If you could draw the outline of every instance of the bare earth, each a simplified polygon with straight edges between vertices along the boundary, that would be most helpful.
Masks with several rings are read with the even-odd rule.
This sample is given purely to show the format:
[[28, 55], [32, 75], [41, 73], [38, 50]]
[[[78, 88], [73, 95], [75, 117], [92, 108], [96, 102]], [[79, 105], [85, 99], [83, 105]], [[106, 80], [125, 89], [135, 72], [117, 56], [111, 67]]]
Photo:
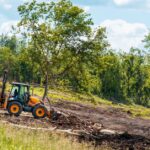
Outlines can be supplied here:
[[[47, 118], [37, 120], [33, 118], [30, 113], [22, 113], [22, 115], [18, 117], [14, 117], [9, 115], [6, 111], [0, 111], [0, 121], [7, 121], [14, 124], [24, 125], [32, 127], [41, 127], [47, 129], [51, 127], [56, 127], [59, 129], [67, 130], [66, 129], [85, 131], [82, 133], [87, 133], [86, 135], [81, 133], [82, 134], [78, 137], [79, 141], [83, 141], [92, 142], [94, 146], [107, 145], [113, 149], [122, 150], [150, 150], [150, 120], [143, 119], [139, 118], [132, 118], [130, 112], [123, 112], [123, 110], [115, 108], [94, 107], [89, 105], [84, 105], [79, 103], [64, 101], [59, 100], [58, 102], [52, 105], [55, 110], [61, 112], [66, 115], [60, 115], [50, 120]], [[104, 134], [100, 131], [106, 129], [112, 130], [123, 134]]]

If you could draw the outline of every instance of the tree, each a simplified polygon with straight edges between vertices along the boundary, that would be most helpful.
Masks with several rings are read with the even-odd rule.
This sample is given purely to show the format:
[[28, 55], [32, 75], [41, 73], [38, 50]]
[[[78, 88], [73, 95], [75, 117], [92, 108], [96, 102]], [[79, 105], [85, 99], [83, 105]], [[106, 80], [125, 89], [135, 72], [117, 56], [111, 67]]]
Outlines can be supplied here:
[[3, 75], [3, 71], [6, 70], [8, 70], [10, 74], [10, 77], [15, 63], [15, 58], [12, 53], [10, 49], [6, 47], [0, 47], [0, 75], [2, 76]]
[[[85, 13], [83, 9], [73, 5], [70, 1], [66, 0], [62, 0], [58, 2], [38, 3], [34, 0], [30, 3], [26, 3], [18, 8], [21, 18], [19, 25], [20, 28], [23, 27], [25, 31], [25, 35], [30, 39], [29, 44], [28, 50], [30, 51], [32, 61], [33, 61], [40, 65], [42, 73], [45, 77], [46, 84], [45, 91], [43, 98], [47, 95], [47, 92], [49, 80], [53, 81], [55, 77], [64, 73], [67, 69], [72, 67], [77, 60], [73, 59], [78, 57], [78, 47], [82, 44], [83, 40], [82, 37], [86, 38], [89, 34], [91, 30], [92, 21], [89, 17], [89, 15]], [[66, 57], [69, 60], [65, 61]], [[65, 53], [65, 58], [63, 57]]]
[[15, 35], [11, 36], [5, 35], [2, 34], [0, 37], [0, 47], [6, 47], [10, 48], [10, 50], [14, 53], [18, 52], [17, 51], [17, 39]]
[[128, 100], [131, 101], [133, 100], [135, 103], [142, 104], [143, 104], [144, 88], [146, 82], [147, 76], [146, 72], [144, 70], [144, 57], [141, 50], [137, 49], [131, 48], [130, 53], [124, 54], [123, 53], [122, 60], [122, 74], [123, 80], [122, 84], [125, 97], [130, 99]]
[[100, 77], [102, 84], [101, 91], [101, 95], [106, 98], [112, 100], [122, 101], [123, 103], [124, 98], [122, 94], [121, 81], [122, 80], [121, 71], [120, 57], [114, 53], [112, 51], [101, 58], [102, 67], [100, 68], [104, 69], [100, 72]]

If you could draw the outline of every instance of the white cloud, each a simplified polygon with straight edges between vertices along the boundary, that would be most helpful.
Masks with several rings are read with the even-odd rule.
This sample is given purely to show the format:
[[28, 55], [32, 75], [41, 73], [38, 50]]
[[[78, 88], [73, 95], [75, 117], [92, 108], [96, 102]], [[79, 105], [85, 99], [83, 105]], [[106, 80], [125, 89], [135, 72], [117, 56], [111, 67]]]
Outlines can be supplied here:
[[113, 0], [113, 2], [117, 5], [121, 6], [131, 4], [129, 3], [136, 1], [134, 0]]
[[85, 6], [81, 7], [83, 8], [85, 12], [89, 12], [90, 10], [90, 6]]
[[0, 28], [0, 34], [6, 34], [10, 35], [11, 34], [12, 26], [16, 26], [18, 22], [19, 21], [12, 20], [10, 21], [8, 21], [1, 23]]
[[141, 42], [144, 38], [144, 36], [148, 33], [148, 29], [146, 25], [141, 23], [129, 23], [123, 20], [119, 20], [119, 19], [117, 20], [105, 20], [102, 24], [101, 22], [101, 26], [106, 27], [107, 31], [107, 33], [108, 39], [112, 47], [113, 48], [118, 50], [121, 49], [127, 51], [132, 47], [142, 47], [142, 42]]
[[147, 0], [146, 3], [147, 8], [150, 9], [150, 0]]
[[113, 1], [114, 4], [119, 7], [125, 7], [134, 9], [138, 10], [136, 9], [140, 10], [149, 11], [150, 7], [150, 0], [110, 0]]
[[10, 4], [4, 4], [4, 8], [7, 10], [11, 9], [12, 7], [12, 5]]
[[7, 0], [0, 0], [0, 3], [3, 8], [7, 10], [11, 9], [12, 7], [13, 6], [9, 3], [8, 2]]

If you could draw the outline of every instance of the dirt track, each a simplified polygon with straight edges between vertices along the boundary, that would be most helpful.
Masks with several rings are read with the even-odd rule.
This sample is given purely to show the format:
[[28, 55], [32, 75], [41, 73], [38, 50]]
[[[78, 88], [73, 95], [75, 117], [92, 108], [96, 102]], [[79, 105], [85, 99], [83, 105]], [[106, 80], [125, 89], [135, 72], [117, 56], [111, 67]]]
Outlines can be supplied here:
[[[31, 114], [27, 113], [23, 113], [20, 117], [13, 117], [9, 116], [6, 112], [2, 111], [0, 113], [0, 120], [4, 120], [15, 124], [24, 125], [34, 127], [41, 127], [45, 128], [56, 127], [59, 129], [82, 130], [89, 134], [88, 136], [83, 134], [80, 135], [79, 138], [80, 141], [84, 140], [89, 141], [93, 141], [95, 146], [100, 145], [108, 145], [112, 147], [112, 149], [118, 149], [122, 150], [131, 149], [135, 149], [141, 150], [143, 149], [150, 150], [150, 120], [146, 120], [139, 118], [132, 118], [127, 112], [123, 112], [121, 109], [97, 107], [95, 108], [91, 106], [78, 103], [69, 102], [65, 101], [60, 101], [54, 104], [53, 103], [53, 108], [58, 111], [62, 112], [68, 116], [61, 115], [53, 120], [49, 120], [48, 118], [37, 120], [33, 118]], [[114, 130], [118, 132], [122, 132], [124, 133], [120, 135], [112, 134], [114, 135], [109, 135], [103, 134], [99, 131], [102, 129], [109, 129]]]

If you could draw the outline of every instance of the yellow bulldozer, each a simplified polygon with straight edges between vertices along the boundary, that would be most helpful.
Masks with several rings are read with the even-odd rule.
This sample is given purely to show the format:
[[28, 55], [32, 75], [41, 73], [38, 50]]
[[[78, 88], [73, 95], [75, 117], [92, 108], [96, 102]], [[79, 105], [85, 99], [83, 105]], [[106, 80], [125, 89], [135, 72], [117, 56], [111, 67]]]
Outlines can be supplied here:
[[41, 118], [43, 118], [47, 116], [50, 117], [50, 111], [48, 111], [43, 102], [39, 99], [30, 95], [30, 85], [22, 83], [14, 82], [11, 84], [12, 86], [11, 90], [7, 95], [5, 91], [6, 90], [6, 86], [8, 73], [7, 71], [4, 71], [4, 73], [2, 81], [2, 86], [0, 96], [0, 107], [6, 109], [10, 115], [19, 116], [22, 112], [23, 111], [27, 112], [31, 112], [34, 117], [38, 119]]

